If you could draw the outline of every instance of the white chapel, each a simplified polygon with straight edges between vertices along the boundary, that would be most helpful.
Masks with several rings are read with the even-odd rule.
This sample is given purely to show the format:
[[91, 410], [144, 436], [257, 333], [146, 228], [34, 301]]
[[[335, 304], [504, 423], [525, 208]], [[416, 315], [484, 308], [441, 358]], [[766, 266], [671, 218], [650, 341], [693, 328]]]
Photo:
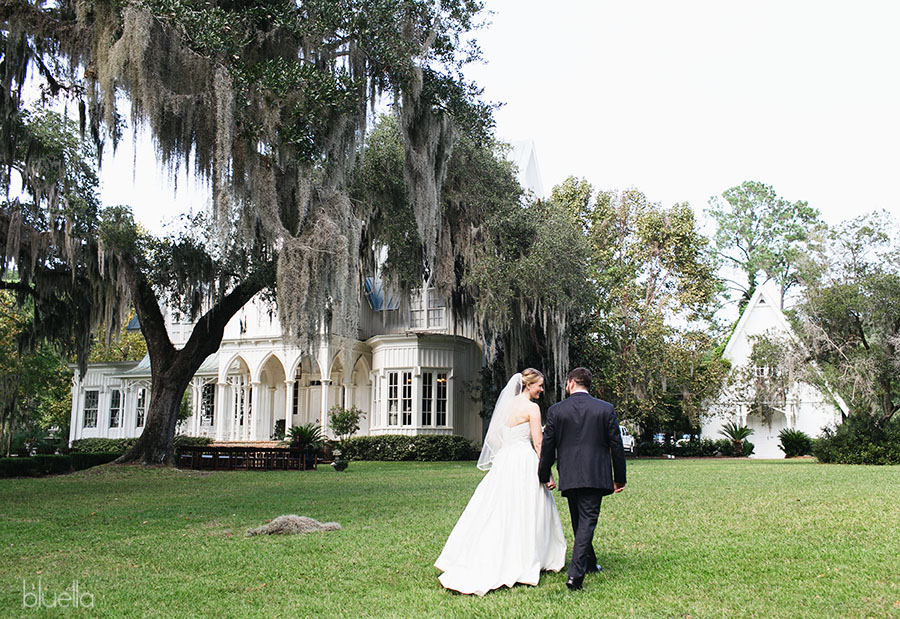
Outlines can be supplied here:
[[[787, 394], [784, 408], [775, 412], [768, 421], [750, 411], [750, 402], [743, 402], [732, 393], [727, 390], [711, 408], [710, 415], [702, 425], [701, 434], [704, 438], [721, 439], [720, 431], [725, 423], [732, 422], [749, 427], [755, 432], [747, 439], [754, 444], [753, 458], [784, 458], [784, 453], [779, 447], [781, 430], [787, 428], [803, 431], [811, 437], [818, 437], [824, 427], [836, 427], [848, 412], [847, 406], [840, 396], [804, 382], [795, 382]], [[749, 365], [755, 336], [767, 335], [794, 340], [794, 333], [780, 306], [779, 292], [770, 284], [764, 284], [756, 289], [736, 324], [722, 355], [731, 362], [733, 369]]]

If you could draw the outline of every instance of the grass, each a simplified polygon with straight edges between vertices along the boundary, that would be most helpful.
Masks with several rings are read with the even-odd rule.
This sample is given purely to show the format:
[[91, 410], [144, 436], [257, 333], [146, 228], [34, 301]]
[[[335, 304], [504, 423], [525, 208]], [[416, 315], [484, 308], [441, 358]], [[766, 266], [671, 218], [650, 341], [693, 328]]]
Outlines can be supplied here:
[[[640, 617], [900, 617], [900, 468], [822, 465], [809, 461], [687, 460], [630, 461], [627, 491], [605, 500], [594, 543], [605, 571], [586, 579], [584, 591], [572, 594], [564, 587], [565, 574], [544, 574], [538, 587], [518, 586], [493, 592], [481, 599], [442, 590], [432, 564], [482, 474], [470, 463], [352, 463], [348, 471], [204, 473], [109, 466], [55, 478], [0, 480], [0, 616], [58, 616], [62, 610], [23, 610], [23, 588], [42, 583], [47, 601], [77, 580], [81, 591], [94, 595], [93, 609], [66, 609], [65, 615], [121, 617], [372, 616], [511, 617], [635, 616]], [[244, 537], [245, 530], [286, 512], [342, 523], [342, 531], [298, 536]], [[563, 498], [556, 496], [570, 549], [571, 531]]]

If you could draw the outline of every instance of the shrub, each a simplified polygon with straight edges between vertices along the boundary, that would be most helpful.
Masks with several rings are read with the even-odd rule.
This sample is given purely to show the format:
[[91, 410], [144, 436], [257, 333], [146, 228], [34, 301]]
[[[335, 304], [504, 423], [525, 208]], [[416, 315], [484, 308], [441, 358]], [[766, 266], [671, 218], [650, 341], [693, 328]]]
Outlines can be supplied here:
[[644, 457], [657, 457], [665, 455], [665, 446], [654, 441], [645, 441], [638, 444], [636, 448], [636, 455]]
[[[679, 457], [712, 457], [720, 454], [721, 444], [719, 440], [708, 439], [693, 439], [674, 446], [667, 452]], [[726, 441], [730, 446], [730, 442]]]
[[66, 455], [50, 455], [42, 454], [29, 457], [0, 458], [0, 478], [12, 477], [35, 476], [54, 474], [62, 474], [84, 469], [113, 461], [122, 454], [116, 453], [75, 453]]
[[320, 449], [324, 443], [324, 439], [321, 427], [316, 423], [309, 423], [307, 424], [292, 426], [288, 431], [288, 439], [291, 446], [297, 448], [311, 447], [315, 449]]
[[73, 441], [71, 448], [71, 452], [90, 453], [116, 453], [120, 455], [124, 453], [138, 440], [135, 438], [115, 439], [103, 438], [88, 438]]
[[71, 468], [71, 459], [69, 456], [59, 455], [40, 454], [31, 457], [34, 462], [34, 474], [39, 475], [59, 474], [70, 472]]
[[173, 441], [174, 449], [176, 450], [182, 447], [205, 446], [210, 444], [214, 441], [209, 437], [199, 437], [180, 434], [175, 436]]
[[284, 440], [285, 436], [285, 425], [286, 421], [284, 419], [276, 420], [274, 430], [271, 436], [271, 440]]
[[421, 435], [417, 436], [395, 435], [381, 435], [379, 436], [366, 436], [351, 438], [346, 443], [346, 457], [356, 460], [413, 461], [444, 461], [475, 460], [477, 451], [471, 441], [458, 435]]
[[733, 454], [738, 457], [742, 456], [747, 457], [753, 452], [753, 444], [746, 440], [746, 439], [755, 432], [747, 426], [739, 426], [736, 422], [732, 422], [725, 423], [719, 433], [732, 441], [733, 447]]
[[10, 457], [8, 458], [0, 458], [0, 478], [29, 476], [35, 474], [35, 463], [33, 457]]
[[78, 453], [73, 453], [69, 455], [72, 465], [72, 469], [76, 471], [90, 468], [111, 462], [118, 458], [122, 454], [116, 453], [99, 453], [89, 452], [87, 453], [82, 452]]
[[828, 463], [885, 465], [890, 464], [900, 464], [900, 419], [894, 419], [885, 423], [879, 423], [879, 419], [863, 414], [850, 415], [837, 429], [824, 428], [822, 437], [813, 442], [812, 454], [821, 462]]
[[779, 447], [785, 454], [786, 459], [810, 454], [812, 449], [812, 438], [804, 432], [795, 429], [785, 428], [780, 431], [779, 436], [781, 443]]

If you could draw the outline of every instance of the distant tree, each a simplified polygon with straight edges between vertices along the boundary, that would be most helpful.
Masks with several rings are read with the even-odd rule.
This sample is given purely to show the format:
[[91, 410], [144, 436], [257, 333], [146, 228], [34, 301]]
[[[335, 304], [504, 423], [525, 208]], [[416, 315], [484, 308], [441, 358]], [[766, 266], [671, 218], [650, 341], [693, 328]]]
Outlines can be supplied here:
[[831, 230], [821, 256], [820, 277], [804, 282], [805, 296], [799, 308], [804, 344], [822, 371], [822, 379], [838, 391], [848, 403], [852, 414], [869, 415], [883, 425], [900, 410], [900, 235], [895, 221], [885, 212], [857, 217]]
[[804, 265], [809, 245], [815, 241], [822, 227], [818, 211], [802, 201], [790, 202], [778, 196], [772, 187], [756, 181], [745, 181], [740, 185], [725, 190], [720, 198], [711, 198], [707, 213], [716, 221], [717, 229], [714, 237], [718, 255], [725, 264], [743, 272], [747, 283], [731, 282], [742, 292], [741, 307], [745, 305], [758, 285], [760, 273], [780, 286], [782, 310], [786, 292], [799, 282], [798, 272]]
[[[90, 351], [88, 361], [92, 363], [99, 362], [112, 362], [139, 361], [147, 354], [147, 344], [139, 328], [130, 330], [124, 327], [108, 344], [99, 338], [95, 339]], [[134, 316], [133, 312], [126, 316], [126, 326]], [[101, 333], [106, 332], [102, 324], [99, 328]]]
[[10, 454], [13, 438], [18, 434], [33, 439], [46, 437], [52, 429], [67, 439], [71, 401], [70, 394], [72, 373], [63, 357], [49, 344], [43, 343], [33, 348], [22, 347], [21, 335], [29, 330], [28, 323], [32, 318], [28, 305], [20, 307], [9, 291], [0, 291], [0, 445], [6, 455]]
[[[632, 420], [649, 434], [658, 429], [690, 431], [698, 426], [704, 401], [719, 391], [727, 366], [713, 351], [715, 344], [709, 333], [711, 306], [719, 286], [708, 250], [708, 242], [699, 232], [690, 206], [681, 203], [667, 209], [649, 201], [641, 192], [633, 189], [623, 192], [599, 192], [589, 211], [587, 236], [590, 244], [591, 268], [589, 282], [594, 285], [595, 308], [591, 315], [578, 323], [573, 340], [573, 360], [594, 368], [599, 394], [614, 403], [622, 419]], [[554, 195], [568, 194], [581, 204], [583, 192], [562, 191]]]

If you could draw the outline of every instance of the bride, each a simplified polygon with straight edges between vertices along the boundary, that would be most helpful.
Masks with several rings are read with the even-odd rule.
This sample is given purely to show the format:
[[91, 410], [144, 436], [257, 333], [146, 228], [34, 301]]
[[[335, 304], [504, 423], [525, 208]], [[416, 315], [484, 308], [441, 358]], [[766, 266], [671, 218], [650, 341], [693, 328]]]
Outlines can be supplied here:
[[451, 533], [435, 565], [442, 573], [439, 579], [444, 588], [481, 596], [493, 589], [518, 583], [537, 585], [541, 570], [559, 571], [564, 565], [566, 546], [555, 501], [550, 491], [538, 481], [537, 470], [542, 438], [540, 409], [533, 400], [543, 392], [543, 375], [537, 370], [529, 368], [513, 376], [501, 393], [494, 410], [477, 466], [488, 473], [479, 484]]

